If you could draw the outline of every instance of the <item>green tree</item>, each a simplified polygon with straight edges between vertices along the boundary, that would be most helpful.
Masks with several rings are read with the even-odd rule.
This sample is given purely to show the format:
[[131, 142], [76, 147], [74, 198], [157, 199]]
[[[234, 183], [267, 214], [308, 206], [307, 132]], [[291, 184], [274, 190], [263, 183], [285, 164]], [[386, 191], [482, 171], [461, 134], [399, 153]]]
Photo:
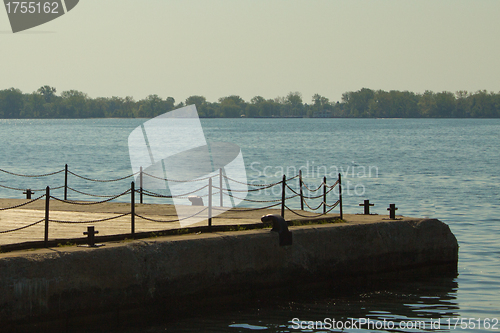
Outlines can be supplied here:
[[251, 104], [257, 105], [262, 103], [266, 101], [262, 96], [256, 96], [251, 99]]
[[436, 93], [435, 98], [437, 112], [436, 116], [439, 117], [453, 117], [454, 114], [456, 114], [456, 103], [455, 96], [452, 92], [445, 92]]
[[344, 102], [346, 111], [350, 117], [369, 117], [370, 115], [369, 110], [370, 104], [373, 99], [375, 95], [374, 91], [370, 89], [366, 88], [362, 88], [360, 91], [346, 93], [342, 95], [342, 99]]
[[56, 92], [56, 88], [46, 85], [41, 87], [37, 90], [37, 93], [43, 96], [45, 100], [46, 103], [50, 103], [54, 100]]
[[470, 117], [471, 109], [470, 101], [471, 103], [470, 94], [466, 91], [462, 90], [455, 92], [456, 100], [456, 105], [455, 114], [452, 116], [459, 118], [463, 118]]
[[470, 95], [471, 101], [471, 116], [477, 118], [495, 118], [499, 116], [498, 110], [495, 106], [495, 99], [493, 93], [489, 94], [486, 90], [478, 91], [471, 96]]
[[[152, 118], [164, 113], [167, 112], [165, 103], [157, 94], [153, 94], [138, 102], [139, 105], [138, 110], [136, 113], [138, 117], [145, 118]], [[127, 111], [131, 111], [130, 109]]]
[[434, 92], [427, 90], [426, 90], [422, 96], [421, 94], [418, 104], [419, 110], [419, 114], [423, 117], [436, 117], [438, 113], [437, 108], [437, 106]]
[[24, 105], [24, 97], [22, 92], [19, 89], [11, 88], [9, 89], [0, 91], [0, 115], [4, 118], [19, 118]]
[[82, 92], [75, 90], [71, 90], [67, 91], [63, 91], [61, 94], [62, 101], [61, 102], [61, 112], [60, 116], [67, 118], [85, 118], [89, 117], [88, 106], [87, 102], [88, 100], [88, 95]]
[[185, 105], [192, 105], [194, 104], [198, 110], [203, 104], [204, 104], [207, 102], [205, 97], [203, 96], [198, 95], [194, 95], [189, 97], [188, 97], [185, 102]]
[[243, 114], [246, 107], [246, 103], [241, 97], [236, 95], [225, 97], [219, 99], [220, 105], [221, 116], [230, 118], [239, 117]]
[[31, 94], [24, 96], [23, 110], [21, 111], [20, 118], [41, 118], [45, 116], [45, 100], [43, 96], [35, 92]]
[[284, 102], [286, 106], [284, 115], [293, 116], [300, 116], [304, 115], [304, 106], [301, 93], [299, 92], [290, 92], [287, 96]]

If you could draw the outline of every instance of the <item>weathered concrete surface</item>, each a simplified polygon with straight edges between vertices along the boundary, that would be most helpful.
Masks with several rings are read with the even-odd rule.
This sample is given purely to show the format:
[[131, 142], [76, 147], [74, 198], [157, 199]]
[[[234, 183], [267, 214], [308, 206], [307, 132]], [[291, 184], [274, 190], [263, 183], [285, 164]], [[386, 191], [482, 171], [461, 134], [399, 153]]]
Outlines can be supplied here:
[[[0, 211], [0, 250], [3, 245], [37, 241], [43, 241], [45, 227], [43, 222], [28, 228], [8, 233], [1, 232], [23, 227], [45, 218], [45, 200], [40, 200], [14, 210]], [[54, 200], [50, 201], [50, 219], [62, 221], [89, 221], [114, 217], [120, 214], [129, 213], [131, 209], [130, 203], [108, 202], [97, 205], [73, 205]], [[87, 230], [87, 226], [94, 225], [99, 232], [99, 236], [115, 235], [131, 233], [131, 215], [118, 218], [104, 222], [69, 224], [51, 222], [49, 226], [49, 240], [58, 239], [69, 239], [83, 237], [83, 232]], [[233, 208], [213, 218], [212, 225], [238, 225], [259, 223], [261, 215], [270, 214], [280, 214], [280, 209], [272, 209], [248, 211], [244, 208]], [[174, 205], [162, 204], [135, 204], [136, 213], [151, 219], [163, 221], [176, 220], [177, 214]], [[153, 222], [135, 217], [135, 232], [160, 231], [183, 228], [178, 221], [165, 223], [159, 222]], [[22, 204], [28, 201], [23, 199], [0, 199], [0, 208], [10, 207]], [[300, 215], [311, 216], [317, 216], [318, 214], [300, 210]], [[205, 220], [190, 226], [206, 226], [209, 222]], [[296, 218], [297, 216], [288, 211], [286, 217]], [[339, 214], [326, 214], [323, 218], [335, 217]]]
[[112, 243], [100, 248], [86, 249], [73, 247], [0, 254], [0, 322], [45, 315], [61, 315], [94, 309], [114, 309], [117, 305], [144, 304], [159, 298], [170, 303], [193, 296], [200, 297], [233, 294], [253, 288], [265, 288], [303, 283], [308, 280], [329, 279], [333, 284], [340, 283], [342, 277], [391, 272], [422, 267], [436, 267], [449, 264], [456, 269], [458, 257], [458, 242], [447, 225], [435, 219], [415, 219], [407, 218], [397, 221], [382, 220], [382, 216], [368, 217], [346, 216], [348, 223], [327, 224], [311, 226], [289, 227], [293, 234], [293, 245], [282, 247], [278, 246], [278, 235], [268, 229], [218, 233], [163, 237], [131, 242]]

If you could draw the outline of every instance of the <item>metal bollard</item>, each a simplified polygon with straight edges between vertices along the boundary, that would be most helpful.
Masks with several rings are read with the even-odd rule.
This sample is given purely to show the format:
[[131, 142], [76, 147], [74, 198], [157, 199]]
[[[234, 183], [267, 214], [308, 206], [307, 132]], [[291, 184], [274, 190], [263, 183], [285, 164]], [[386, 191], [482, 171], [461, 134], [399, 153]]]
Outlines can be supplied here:
[[87, 245], [83, 245], [81, 246], [92, 247], [97, 247], [104, 246], [104, 244], [95, 244], [95, 235], [99, 233], [100, 232], [96, 231], [94, 226], [88, 226], [87, 228], [87, 232], [83, 232], [83, 234], [88, 236], [88, 243]]
[[397, 208], [396, 208], [395, 204], [390, 204], [389, 208], [386, 209], [389, 211], [390, 211], [390, 219], [396, 220], [394, 219], [396, 219], [395, 215], [395, 211], [399, 209]]
[[369, 201], [370, 200], [364, 200], [364, 203], [363, 204], [359, 204], [359, 206], [364, 206], [364, 214], [366, 215], [370, 215], [370, 206], [374, 206], [374, 204], [370, 204]]
[[34, 192], [30, 189], [26, 189], [26, 191], [22, 193], [25, 194], [26, 194], [26, 199], [31, 199], [31, 195], [35, 193], [36, 192]]

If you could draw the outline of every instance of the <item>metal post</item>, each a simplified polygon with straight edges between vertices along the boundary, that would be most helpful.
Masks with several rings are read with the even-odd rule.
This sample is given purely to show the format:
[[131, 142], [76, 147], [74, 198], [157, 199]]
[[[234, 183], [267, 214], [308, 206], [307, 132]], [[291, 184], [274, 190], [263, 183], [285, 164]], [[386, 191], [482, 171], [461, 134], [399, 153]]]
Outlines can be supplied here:
[[212, 179], [210, 176], [209, 180], [208, 189], [208, 226], [211, 227], [212, 225]]
[[26, 191], [22, 193], [25, 194], [26, 194], [26, 199], [32, 199], [31, 195], [35, 193], [36, 192], [34, 192], [30, 189], [26, 189]]
[[284, 219], [285, 205], [285, 201], [286, 183], [286, 175], [283, 175], [282, 184], [282, 200], [281, 213], [281, 217], [283, 217]]
[[326, 179], [326, 175], [323, 180], [323, 214], [326, 214], [327, 191]]
[[390, 211], [390, 219], [395, 220], [396, 218], [395, 211], [398, 210], [398, 209], [395, 204], [390, 204], [390, 207], [386, 209], [389, 211]]
[[66, 202], [67, 198], [68, 182], [68, 164], [66, 164], [65, 167], [65, 177], [64, 194], [64, 199]]
[[96, 247], [95, 240], [95, 235], [99, 233], [99, 231], [96, 231], [94, 226], [88, 226], [87, 228], [87, 232], [83, 232], [83, 234], [88, 236], [88, 243], [89, 247]]
[[303, 212], [304, 208], [304, 200], [303, 196], [302, 177], [302, 170], [299, 170], [299, 181], [300, 195], [301, 209]]
[[219, 171], [219, 176], [220, 184], [219, 182], [220, 194], [220, 207], [223, 207], [223, 179], [222, 168], [220, 168]]
[[339, 197], [340, 215], [340, 219], [343, 219], [343, 215], [342, 198], [342, 189], [341, 180], [341, 176], [340, 172], [338, 176], [339, 186]]
[[359, 206], [364, 206], [364, 214], [366, 215], [370, 215], [370, 206], [374, 206], [374, 204], [370, 204], [369, 201], [370, 200], [364, 200], [364, 203], [363, 204], [359, 204]]
[[140, 202], [142, 205], [143, 201], [143, 169], [141, 165], [140, 170]]
[[45, 228], [44, 239], [45, 247], [48, 247], [48, 241], [49, 221], [49, 211], [50, 193], [50, 189], [48, 185], [46, 188], [46, 193], [45, 212]]
[[135, 183], [133, 182], [131, 182], [131, 235], [133, 239], [135, 236]]

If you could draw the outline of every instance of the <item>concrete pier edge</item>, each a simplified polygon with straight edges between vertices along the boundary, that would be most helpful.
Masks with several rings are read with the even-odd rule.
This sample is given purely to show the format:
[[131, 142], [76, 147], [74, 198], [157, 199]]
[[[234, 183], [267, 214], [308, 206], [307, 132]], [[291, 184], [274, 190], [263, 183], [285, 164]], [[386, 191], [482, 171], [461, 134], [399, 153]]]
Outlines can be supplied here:
[[95, 315], [103, 312], [130, 311], [135, 308], [150, 309], [154, 304], [173, 309], [185, 307], [190, 308], [224, 302], [232, 297], [257, 291], [287, 288], [322, 281], [334, 286], [340, 286], [350, 280], [408, 272], [426, 271], [431, 274], [456, 273], [458, 258], [458, 242], [447, 225], [436, 219], [405, 218], [401, 220], [383, 220], [384, 216], [379, 216], [373, 221], [295, 226], [290, 227], [293, 237], [293, 245], [279, 247], [279, 235], [267, 229], [258, 229], [228, 232], [197, 233], [175, 236], [167, 236], [117, 243], [108, 243], [104, 247], [92, 249], [68, 247], [0, 254], [0, 323], [13, 325], [27, 321], [32, 323]]

